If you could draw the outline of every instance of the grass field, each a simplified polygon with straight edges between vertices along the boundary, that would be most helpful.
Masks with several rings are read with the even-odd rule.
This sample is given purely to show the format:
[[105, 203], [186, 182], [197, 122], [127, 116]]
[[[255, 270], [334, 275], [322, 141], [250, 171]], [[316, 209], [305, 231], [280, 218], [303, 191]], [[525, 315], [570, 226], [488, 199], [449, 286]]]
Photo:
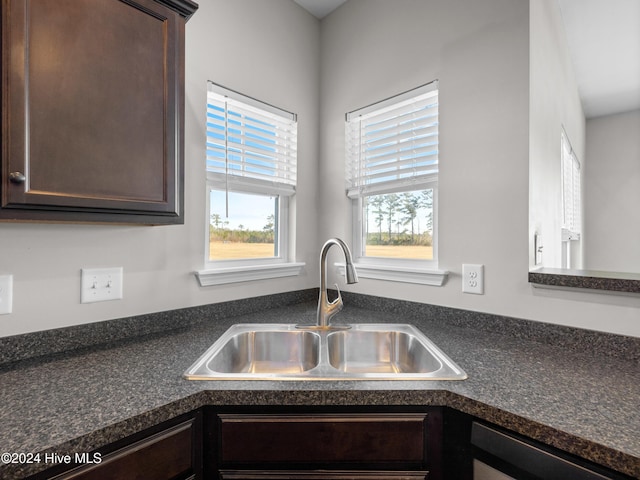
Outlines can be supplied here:
[[[270, 243], [239, 243], [212, 241], [210, 244], [210, 260], [238, 259], [239, 258], [268, 258], [274, 256], [274, 244]], [[426, 259], [433, 259], [433, 248], [429, 246], [383, 246], [371, 245], [366, 247], [367, 256], [376, 257]]]
[[268, 258], [274, 256], [274, 243], [244, 243], [232, 242], [210, 241], [210, 260], [220, 260], [246, 258]]
[[415, 259], [433, 259], [433, 246], [411, 246], [373, 245], [366, 245], [366, 255], [372, 257], [404, 258]]

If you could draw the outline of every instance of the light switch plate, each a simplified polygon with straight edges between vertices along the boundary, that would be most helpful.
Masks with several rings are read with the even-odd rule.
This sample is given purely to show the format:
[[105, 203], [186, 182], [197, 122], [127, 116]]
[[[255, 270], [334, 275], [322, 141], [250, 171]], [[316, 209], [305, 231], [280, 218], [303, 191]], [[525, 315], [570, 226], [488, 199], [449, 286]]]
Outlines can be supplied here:
[[114, 268], [104, 268], [82, 269], [81, 280], [81, 303], [88, 303], [114, 300], [123, 298], [123, 267], [116, 267]]
[[0, 275], [0, 314], [7, 314], [12, 313], [13, 280], [13, 275]]

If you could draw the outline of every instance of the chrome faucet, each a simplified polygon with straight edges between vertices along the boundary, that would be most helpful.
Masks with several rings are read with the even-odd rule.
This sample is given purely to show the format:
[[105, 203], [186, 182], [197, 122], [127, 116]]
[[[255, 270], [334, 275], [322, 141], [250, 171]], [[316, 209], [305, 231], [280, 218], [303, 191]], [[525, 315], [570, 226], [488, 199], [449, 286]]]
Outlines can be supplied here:
[[331, 246], [337, 245], [342, 249], [345, 259], [345, 273], [347, 284], [353, 284], [358, 282], [357, 273], [353, 264], [350, 250], [346, 244], [341, 239], [333, 238], [327, 241], [322, 248], [320, 256], [320, 288], [318, 305], [317, 310], [317, 324], [314, 328], [326, 330], [333, 328], [349, 328], [347, 327], [332, 327], [330, 324], [331, 319], [343, 309], [343, 302], [340, 291], [337, 284], [335, 284], [339, 296], [332, 302], [328, 301], [326, 281], [327, 269], [327, 255]]

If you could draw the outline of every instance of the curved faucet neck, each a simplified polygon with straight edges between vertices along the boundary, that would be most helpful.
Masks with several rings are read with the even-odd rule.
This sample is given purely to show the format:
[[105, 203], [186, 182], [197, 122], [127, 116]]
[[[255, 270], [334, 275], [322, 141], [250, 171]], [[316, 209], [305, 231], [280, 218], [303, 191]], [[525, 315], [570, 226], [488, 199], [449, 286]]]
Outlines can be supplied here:
[[338, 298], [332, 302], [328, 301], [326, 280], [327, 272], [327, 258], [329, 249], [334, 245], [338, 245], [343, 252], [345, 258], [347, 273], [347, 283], [353, 283], [358, 282], [352, 262], [351, 253], [347, 245], [341, 239], [335, 238], [331, 238], [325, 242], [322, 248], [320, 256], [320, 289], [317, 313], [317, 327], [325, 329], [328, 328], [331, 318], [341, 310], [343, 306], [342, 297], [338, 288]]
[[327, 259], [328, 253], [330, 249], [333, 245], [337, 245], [342, 247], [343, 251], [348, 251], [348, 247], [339, 239], [333, 238], [326, 241], [322, 248], [320, 256], [320, 288], [322, 293], [322, 291], [326, 292], [327, 263]]

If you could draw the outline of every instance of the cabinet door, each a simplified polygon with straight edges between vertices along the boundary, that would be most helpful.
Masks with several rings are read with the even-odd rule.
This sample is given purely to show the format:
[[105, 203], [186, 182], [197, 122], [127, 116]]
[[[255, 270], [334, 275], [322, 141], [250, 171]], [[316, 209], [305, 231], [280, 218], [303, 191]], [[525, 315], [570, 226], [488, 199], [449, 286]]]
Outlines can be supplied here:
[[297, 471], [293, 470], [277, 471], [230, 471], [222, 470], [219, 477], [223, 480], [289, 480], [294, 479], [317, 480], [425, 480], [429, 478], [428, 472], [422, 471], [335, 471], [325, 470], [315, 471], [301, 470]]
[[426, 431], [427, 413], [383, 413], [365, 414], [342, 414], [259, 415], [233, 414], [218, 414], [220, 435], [219, 466], [230, 475], [230, 470], [245, 469], [288, 469], [309, 470], [313, 469], [366, 470], [424, 470], [427, 464]]
[[[100, 463], [86, 465], [52, 478], [52, 480], [130, 480], [147, 479], [162, 480], [193, 479], [197, 478], [200, 461], [195, 457], [200, 454], [197, 446], [199, 433], [193, 419], [166, 430], [151, 436], [99, 458]], [[87, 458], [94, 459], [91, 455]]]
[[183, 171], [184, 19], [174, 10], [154, 0], [2, 0], [2, 60], [3, 78], [2, 157], [0, 219], [91, 221], [110, 221], [144, 223], [181, 223]]

